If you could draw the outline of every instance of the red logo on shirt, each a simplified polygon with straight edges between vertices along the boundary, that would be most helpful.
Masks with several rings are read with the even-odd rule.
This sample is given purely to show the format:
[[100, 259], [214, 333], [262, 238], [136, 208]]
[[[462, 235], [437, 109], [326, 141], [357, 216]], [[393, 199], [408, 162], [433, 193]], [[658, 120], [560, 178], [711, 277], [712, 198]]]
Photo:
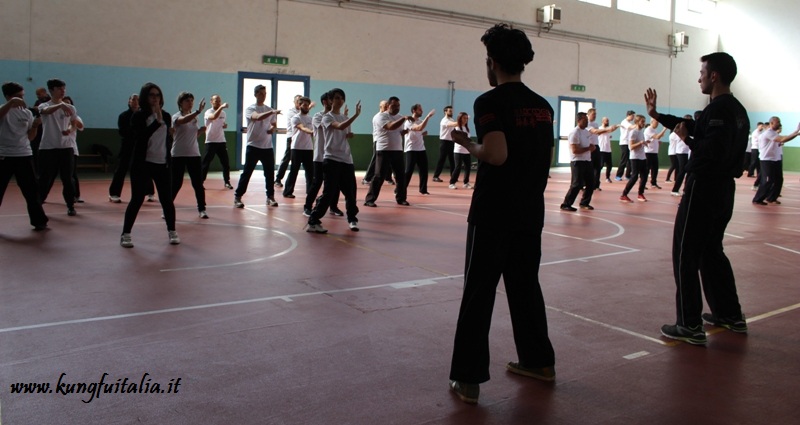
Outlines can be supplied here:
[[536, 108], [524, 108], [522, 109], [518, 109], [514, 111], [515, 117], [515, 122], [518, 127], [536, 127], [537, 123], [545, 123], [552, 124], [552, 117], [549, 110]]

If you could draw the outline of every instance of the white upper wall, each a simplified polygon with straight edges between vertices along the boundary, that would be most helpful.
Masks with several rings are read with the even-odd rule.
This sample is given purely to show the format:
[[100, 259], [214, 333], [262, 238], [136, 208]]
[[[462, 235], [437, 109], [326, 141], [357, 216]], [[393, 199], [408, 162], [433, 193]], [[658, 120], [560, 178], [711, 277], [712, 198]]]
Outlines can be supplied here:
[[[523, 76], [526, 82], [545, 96], [565, 95], [598, 99], [605, 102], [640, 104], [646, 87], [657, 88], [663, 107], [702, 108], [706, 101], [696, 85], [700, 56], [718, 49], [720, 39], [715, 30], [704, 30], [574, 0], [539, 0], [492, 2], [481, 0], [409, 0], [402, 4], [421, 9], [447, 10], [485, 18], [486, 22], [473, 26], [452, 24], [418, 17], [359, 11], [335, 6], [337, 2], [312, 2], [271, 0], [224, 2], [141, 0], [136, 1], [108, 0], [35, 1], [0, 0], [3, 12], [0, 24], [7, 35], [0, 59], [234, 73], [240, 71], [300, 74], [326, 80], [446, 89], [448, 80], [455, 80], [459, 89], [481, 91], [487, 88], [484, 66], [485, 51], [479, 40], [484, 30], [497, 20], [535, 26], [536, 8], [555, 2], [562, 10], [562, 21], [549, 32], [527, 31], [537, 55]], [[764, 55], [748, 54], [750, 47], [741, 47], [748, 31], [724, 31], [721, 44], [736, 56], [741, 70], [734, 87], [757, 86], [798, 69], [785, 40], [798, 39], [789, 16], [798, 16], [795, 2], [789, 6], [795, 13], [768, 5], [789, 2], [763, 1], [756, 6], [745, 0], [724, 0], [719, 7], [732, 17], [752, 19], [741, 27], [753, 29]], [[681, 30], [690, 35], [691, 45], [674, 59], [667, 54], [666, 35]], [[764, 65], [769, 46], [763, 41], [774, 40], [783, 54], [774, 59], [793, 65], [784, 68]], [[289, 56], [289, 67], [261, 65], [261, 55]], [[788, 106], [791, 100], [779, 94], [758, 101], [759, 109], [769, 101]], [[585, 84], [586, 92], [570, 92], [570, 84]], [[773, 28], [785, 28], [792, 37], [777, 36]], [[644, 47], [640, 49], [615, 46], [614, 42]], [[655, 54], [645, 49], [664, 49]], [[574, 36], [568, 40], [558, 32]]]

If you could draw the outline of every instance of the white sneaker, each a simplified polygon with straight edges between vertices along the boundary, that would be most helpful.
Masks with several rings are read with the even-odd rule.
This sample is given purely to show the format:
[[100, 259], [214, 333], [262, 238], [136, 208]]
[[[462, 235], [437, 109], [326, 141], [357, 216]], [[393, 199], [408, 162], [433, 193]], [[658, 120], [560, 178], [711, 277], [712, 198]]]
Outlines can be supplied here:
[[467, 183], [466, 182], [463, 186], [463, 188], [467, 189], [471, 189], [474, 187], [471, 184]]
[[455, 184], [451, 184], [447, 187], [449, 187], [449, 189], [457, 189], [456, 185]]
[[237, 208], [244, 208], [245, 205], [242, 202], [240, 197], [235, 197], [234, 200], [234, 207]]
[[351, 231], [359, 231], [358, 223], [355, 221], [351, 221], [353, 222], [349, 222], [349, 227]]
[[168, 232], [169, 238], [169, 243], [173, 245], [176, 245], [181, 243], [180, 239], [177, 233], [177, 231], [170, 231]]
[[118, 196], [109, 196], [109, 201], [113, 203], [121, 203], [121, 198]]
[[128, 248], [132, 248], [134, 245], [132, 241], [132, 238], [130, 233], [123, 233], [121, 236], [120, 241], [120, 245], [123, 247]]
[[276, 207], [278, 206], [278, 203], [273, 199], [275, 198], [267, 198], [266, 203], [267, 206], [271, 206]]
[[671, 192], [671, 196], [677, 197], [681, 196], [680, 192], [673, 192], [675, 191]]
[[327, 229], [325, 229], [320, 225], [322, 224], [307, 224], [304, 228], [306, 232], [317, 233], [327, 233]]
[[199, 212], [199, 217], [202, 219], [208, 219], [209, 217], [206, 211], [204, 210], [203, 210]]

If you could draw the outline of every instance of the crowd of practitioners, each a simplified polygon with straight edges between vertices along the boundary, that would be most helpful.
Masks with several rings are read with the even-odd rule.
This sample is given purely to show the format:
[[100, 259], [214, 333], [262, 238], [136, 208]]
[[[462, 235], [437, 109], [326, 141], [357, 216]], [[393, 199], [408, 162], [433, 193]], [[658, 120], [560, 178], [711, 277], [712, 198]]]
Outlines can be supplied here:
[[[564, 211], [578, 211], [573, 205], [578, 195], [582, 193], [578, 208], [585, 210], [595, 209], [590, 203], [594, 190], [601, 191], [601, 182], [626, 181], [619, 200], [624, 203], [634, 203], [630, 193], [638, 183], [636, 199], [642, 202], [648, 202], [644, 192], [649, 189], [663, 189], [659, 184], [659, 146], [668, 129], [663, 127], [659, 132], [659, 123], [654, 117], [647, 123], [645, 116], [629, 111], [619, 125], [609, 125], [608, 117], [603, 117], [599, 126], [596, 121], [597, 112], [594, 107], [585, 112], [579, 112], [576, 116], [576, 127], [568, 134], [570, 153], [571, 183], [560, 209]], [[779, 117], [772, 117], [767, 123], [759, 122], [747, 145], [742, 170], [747, 176], [757, 178], [752, 189], [757, 192], [752, 203], [759, 205], [780, 204], [779, 198], [783, 182], [782, 161], [782, 146], [800, 135], [800, 123], [794, 133], [780, 136], [781, 124]], [[668, 154], [670, 163], [665, 182], [672, 183], [671, 196], [682, 197], [687, 164], [691, 153], [691, 148], [672, 131], [668, 138]], [[611, 136], [616, 129], [620, 130], [620, 158], [615, 178], [611, 179], [612, 161]], [[685, 115], [682, 119], [693, 121], [698, 119], [702, 111], [696, 111], [694, 115]], [[600, 177], [605, 167], [605, 178]]]
[[[156, 84], [148, 83], [128, 98], [128, 109], [119, 115], [118, 126], [121, 142], [118, 165], [109, 188], [109, 201], [120, 204], [125, 177], [130, 173], [132, 197], [127, 207], [120, 242], [122, 247], [133, 247], [131, 231], [143, 202], [160, 202], [171, 245], [181, 243], [175, 227], [174, 201], [188, 171], [200, 218], [207, 219], [204, 183], [214, 158], [220, 158], [225, 189], [233, 189], [225, 134], [228, 106], [217, 94], [210, 96], [210, 107], [205, 110], [205, 97], [196, 105], [193, 93], [180, 92], [176, 100], [177, 112], [171, 115], [164, 110], [164, 94]], [[259, 85], [254, 90], [255, 102], [244, 111], [247, 124], [245, 160], [241, 176], [234, 191], [234, 207], [241, 208], [252, 174], [260, 161], [264, 170], [267, 207], [278, 207], [274, 190], [281, 187], [283, 198], [293, 198], [300, 167], [304, 169], [306, 188], [303, 212], [308, 219], [307, 232], [327, 233], [320, 221], [329, 208], [332, 215], [346, 216], [350, 230], [358, 231], [355, 170], [348, 140], [353, 137], [349, 126], [361, 114], [360, 102], [353, 117], [349, 115], [343, 90], [335, 89], [320, 96], [321, 112], [310, 114], [316, 103], [305, 96], [294, 96], [294, 107], [284, 113], [266, 104], [266, 87]], [[7, 83], [2, 87], [6, 102], [1, 109], [3, 171], [2, 196], [13, 174], [25, 197], [33, 228], [42, 231], [48, 224], [42, 207], [56, 178], [60, 178], [68, 216], [76, 215], [75, 203], [82, 203], [76, 169], [78, 153], [76, 134], [85, 127], [70, 97], [66, 95], [66, 82], [51, 78], [45, 88], [36, 89], [36, 105], [27, 109], [21, 84]], [[597, 124], [597, 109], [576, 114], [576, 126], [569, 135], [571, 183], [560, 209], [577, 212], [573, 204], [582, 191], [579, 208], [592, 211], [591, 199], [594, 191], [601, 191], [601, 183], [627, 180], [619, 201], [633, 203], [631, 192], [636, 186], [636, 200], [646, 203], [645, 189], [659, 189], [659, 144], [667, 131], [653, 117], [647, 125], [645, 117], [630, 110], [619, 124], [611, 126], [606, 116]], [[416, 168], [419, 174], [419, 194], [428, 195], [428, 159], [424, 141], [434, 110], [425, 113], [421, 104], [412, 104], [409, 115], [402, 115], [398, 96], [379, 101], [377, 113], [372, 117], [373, 156], [362, 184], [369, 186], [363, 205], [374, 209], [384, 182], [393, 185], [396, 203], [408, 207], [407, 194], [409, 182]], [[782, 137], [780, 119], [774, 116], [766, 123], [759, 122], [751, 137], [743, 167], [749, 177], [755, 177], [753, 204], [778, 204], [782, 185], [782, 145], [798, 136], [800, 129]], [[461, 111], [455, 119], [452, 106], [445, 106], [439, 127], [440, 149], [432, 180], [439, 183], [447, 161], [450, 170], [449, 187], [471, 189], [472, 156], [465, 148], [451, 140], [454, 129], [470, 137], [469, 114]], [[670, 166], [665, 181], [672, 184], [671, 195], [680, 197], [691, 149], [673, 132], [669, 137]], [[285, 115], [287, 144], [276, 176], [273, 135], [277, 133], [277, 115]], [[616, 175], [612, 181], [612, 134], [619, 129], [620, 157]], [[200, 135], [205, 135], [205, 155], [200, 156]], [[337, 206], [341, 194], [345, 199], [345, 212]]]

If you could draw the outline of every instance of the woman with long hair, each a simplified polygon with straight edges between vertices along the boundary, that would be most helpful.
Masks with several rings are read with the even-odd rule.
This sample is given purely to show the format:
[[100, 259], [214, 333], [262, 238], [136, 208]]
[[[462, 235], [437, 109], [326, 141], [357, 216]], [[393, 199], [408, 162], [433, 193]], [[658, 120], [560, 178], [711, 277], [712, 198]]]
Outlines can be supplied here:
[[179, 244], [180, 240], [175, 229], [175, 210], [172, 197], [169, 164], [170, 163], [172, 138], [170, 133], [171, 121], [169, 113], [163, 110], [163, 93], [156, 84], [149, 82], [142, 86], [139, 96], [140, 100], [140, 109], [134, 113], [131, 119], [131, 130], [135, 145], [130, 172], [131, 176], [131, 200], [126, 210], [120, 243], [122, 247], [132, 248], [131, 230], [141, 207], [147, 195], [151, 181], [155, 183], [167, 227], [170, 244]]
[[[456, 184], [458, 181], [462, 165], [464, 168], [464, 183], [463, 187], [466, 189], [472, 188], [472, 186], [469, 182], [471, 167], [471, 156], [468, 150], [464, 147], [455, 143], [454, 148], [455, 166], [451, 174], [449, 189], [457, 189]], [[465, 112], [460, 112], [457, 118], [457, 125], [456, 130], [466, 133], [468, 137], [470, 136], [469, 123], [469, 115]]]

